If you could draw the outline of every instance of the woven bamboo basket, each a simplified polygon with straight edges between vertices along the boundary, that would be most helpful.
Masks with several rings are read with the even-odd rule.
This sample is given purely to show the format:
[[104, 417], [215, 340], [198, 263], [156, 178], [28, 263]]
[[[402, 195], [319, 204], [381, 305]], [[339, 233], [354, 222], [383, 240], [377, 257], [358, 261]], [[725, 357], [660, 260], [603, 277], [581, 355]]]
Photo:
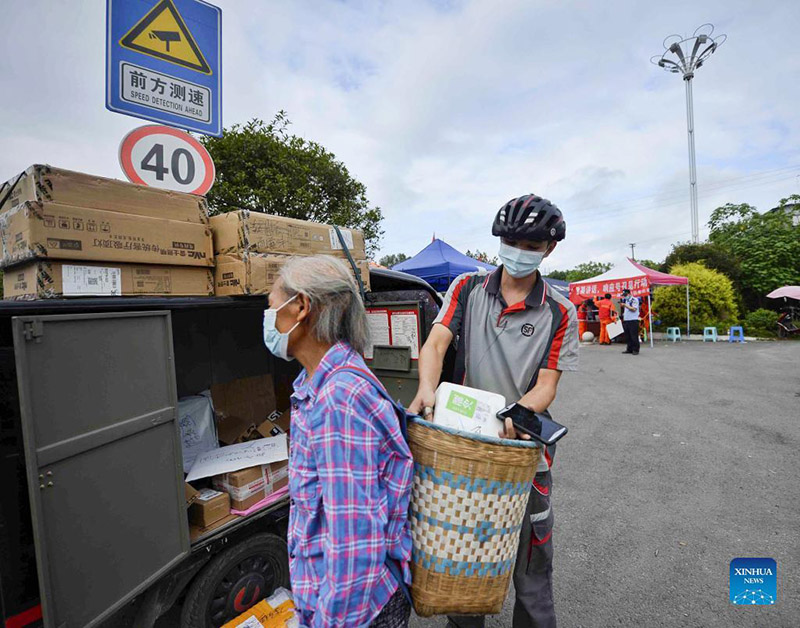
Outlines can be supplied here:
[[424, 617], [440, 614], [494, 614], [500, 612], [507, 595], [516, 557], [521, 527], [533, 479], [541, 451], [538, 445], [525, 441], [511, 441], [460, 432], [419, 419], [411, 419], [408, 425], [409, 442], [415, 465], [410, 514], [413, 544], [412, 561], [412, 596], [417, 614]]

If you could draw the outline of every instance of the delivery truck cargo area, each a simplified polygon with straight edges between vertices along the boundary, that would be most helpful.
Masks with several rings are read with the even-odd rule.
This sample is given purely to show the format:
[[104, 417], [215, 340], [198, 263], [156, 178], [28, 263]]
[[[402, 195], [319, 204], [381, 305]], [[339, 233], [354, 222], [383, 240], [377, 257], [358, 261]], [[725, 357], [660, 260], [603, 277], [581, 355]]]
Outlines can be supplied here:
[[[285, 543], [275, 545], [275, 540], [285, 536], [288, 508], [287, 499], [248, 516], [216, 520], [220, 510], [198, 513], [199, 521], [210, 524], [208, 531], [189, 540], [187, 507], [180, 459], [166, 481], [174, 483], [175, 502], [137, 512], [133, 503], [151, 503], [153, 494], [167, 494], [157, 485], [140, 486], [136, 481], [154, 462], [152, 448], [124, 456], [128, 470], [112, 488], [139, 521], [119, 525], [113, 499], [86, 498], [82, 511], [72, 511], [75, 522], [93, 522], [119, 541], [107, 543], [99, 554], [82, 534], [70, 538], [67, 525], [54, 539], [52, 512], [41, 511], [43, 500], [59, 500], [69, 492], [72, 504], [84, 488], [74, 485], [57, 467], [41, 467], [26, 449], [22, 426], [33, 416], [22, 412], [17, 390], [19, 385], [42, 404], [53, 403], [71, 416], [79, 399], [90, 414], [97, 414], [97, 382], [101, 377], [123, 390], [150, 380], [153, 394], [165, 394], [173, 387], [175, 400], [239, 380], [272, 376], [276, 398], [287, 399], [299, 366], [273, 359], [263, 346], [261, 326], [266, 297], [128, 297], [124, 296], [0, 303], [0, 378], [4, 421], [0, 427], [0, 463], [4, 478], [12, 478], [0, 488], [0, 595], [4, 619], [45, 602], [75, 615], [77, 624], [102, 616], [106, 625], [148, 627], [181, 596], [196, 595], [213, 563], [235, 558], [250, 547], [270, 547], [275, 583], [289, 582]], [[424, 282], [389, 271], [372, 271], [373, 290], [385, 290], [385, 294], [368, 293], [367, 300], [414, 301], [421, 307], [423, 342], [440, 298]], [[133, 567], [119, 570], [119, 581], [70, 578], [62, 583], [66, 548], [86, 573], [102, 575], [108, 562]], [[408, 373], [375, 371], [408, 404], [415, 390], [415, 363]], [[59, 589], [39, 590], [35, 546], [47, 547], [50, 579]], [[110, 468], [93, 466], [78, 452], [66, 460], [83, 467], [80, 476], [102, 484]], [[70, 358], [53, 354], [49, 369], [35, 369], [27, 356], [58, 349], [69, 348]], [[287, 414], [256, 426], [261, 437], [287, 431]], [[172, 349], [172, 361], [161, 361], [155, 336], [168, 332], [163, 341]], [[38, 473], [53, 470], [53, 486], [39, 489]], [[172, 384], [158, 384], [158, 369], [172, 370]], [[142, 433], [170, 433], [169, 422], [146, 428]], [[53, 439], [58, 451], [59, 433], [39, 432], [40, 437]], [[69, 343], [54, 342], [69, 325]], [[146, 417], [148, 410], [132, 407], [125, 412]], [[117, 618], [130, 611], [135, 617], [128, 625]], [[113, 343], [98, 340], [98, 324]], [[75, 593], [53, 605], [60, 591]], [[70, 364], [62, 370], [54, 378], [53, 364]], [[136, 434], [118, 441], [134, 447]], [[151, 560], [159, 553], [164, 559], [157, 570]], [[134, 405], [151, 394], [131, 395]], [[36, 430], [25, 427], [28, 436]]]

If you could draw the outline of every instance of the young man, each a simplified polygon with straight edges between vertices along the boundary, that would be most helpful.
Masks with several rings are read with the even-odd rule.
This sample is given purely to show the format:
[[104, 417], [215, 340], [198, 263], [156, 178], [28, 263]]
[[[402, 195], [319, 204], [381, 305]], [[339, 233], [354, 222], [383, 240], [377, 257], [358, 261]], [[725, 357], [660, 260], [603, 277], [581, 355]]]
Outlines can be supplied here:
[[623, 353], [635, 355], [639, 354], [640, 347], [639, 336], [639, 301], [637, 297], [632, 296], [629, 289], [625, 289], [622, 293], [622, 299], [620, 302], [622, 309], [623, 323], [623, 327], [627, 343], [627, 349]]
[[[555, 398], [561, 371], [577, 370], [578, 328], [575, 307], [556, 291], [548, 288], [537, 269], [543, 258], [548, 256], [565, 236], [566, 226], [560, 210], [549, 201], [533, 195], [526, 195], [510, 201], [498, 211], [491, 232], [501, 238], [499, 256], [503, 265], [490, 274], [467, 273], [457, 278], [450, 287], [439, 315], [419, 358], [420, 386], [410, 410], [426, 414], [432, 411], [446, 350], [455, 340], [457, 349], [454, 381], [476, 388], [502, 394], [508, 403], [517, 402], [537, 412], [545, 412]], [[552, 593], [552, 537], [553, 514], [550, 504], [552, 485], [550, 471], [556, 447], [544, 449], [534, 478], [522, 529], [514, 576], [516, 595], [513, 628], [555, 628], [556, 622]], [[451, 617], [449, 625], [463, 628], [484, 626], [484, 617]], [[510, 438], [517, 437], [509, 419], [503, 436]]]

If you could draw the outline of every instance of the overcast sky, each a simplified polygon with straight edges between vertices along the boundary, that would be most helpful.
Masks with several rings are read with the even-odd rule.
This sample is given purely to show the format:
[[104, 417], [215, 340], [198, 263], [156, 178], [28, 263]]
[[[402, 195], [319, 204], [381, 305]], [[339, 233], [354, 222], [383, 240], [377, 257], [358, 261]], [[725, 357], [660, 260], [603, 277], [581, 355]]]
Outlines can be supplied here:
[[[690, 238], [685, 98], [683, 80], [649, 64], [650, 56], [661, 52], [663, 38], [671, 33], [690, 34], [702, 23], [713, 22], [729, 39], [698, 73], [694, 87], [701, 225], [714, 207], [725, 202], [749, 202], [764, 210], [800, 189], [800, 53], [796, 50], [800, 3], [791, 0], [679, 2], [539, 2], [528, 0], [277, 1], [217, 0], [223, 11], [224, 125], [259, 117], [268, 120], [280, 109], [288, 111], [294, 133], [322, 143], [347, 165], [352, 175], [366, 184], [371, 203], [381, 206], [386, 217], [382, 252], [414, 254], [429, 243], [433, 233], [460, 249], [479, 248], [495, 254], [498, 242], [489, 234], [494, 213], [508, 199], [531, 191], [551, 199], [564, 211], [568, 225], [567, 238], [546, 263], [546, 269], [566, 268], [587, 260], [615, 262], [630, 252], [628, 242], [637, 242], [636, 257], [663, 259], [673, 242]], [[105, 110], [105, 0], [0, 0], [4, 24], [0, 55], [0, 181], [34, 163], [44, 163], [123, 179], [117, 159], [118, 142], [129, 130], [146, 122]]]

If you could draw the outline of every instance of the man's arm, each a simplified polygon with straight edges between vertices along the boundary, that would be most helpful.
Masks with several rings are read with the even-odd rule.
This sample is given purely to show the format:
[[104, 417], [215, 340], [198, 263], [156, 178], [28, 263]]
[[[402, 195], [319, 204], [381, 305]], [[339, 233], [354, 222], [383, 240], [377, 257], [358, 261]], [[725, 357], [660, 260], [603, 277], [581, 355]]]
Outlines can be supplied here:
[[[536, 385], [521, 398], [518, 402], [522, 406], [539, 413], [544, 412], [555, 399], [557, 392], [557, 388], [562, 372], [558, 370], [544, 368], [540, 369]], [[507, 418], [505, 422], [505, 431], [500, 433], [500, 437], [512, 439], [520, 438], [525, 440], [529, 440], [530, 436], [526, 434], [517, 434], [511, 419]]]
[[440, 380], [445, 355], [454, 337], [449, 328], [442, 324], [435, 324], [432, 328], [428, 338], [421, 349], [418, 362], [419, 380], [419, 387], [415, 398], [408, 408], [410, 412], [419, 414], [426, 408], [433, 408], [435, 400], [435, 392]]

